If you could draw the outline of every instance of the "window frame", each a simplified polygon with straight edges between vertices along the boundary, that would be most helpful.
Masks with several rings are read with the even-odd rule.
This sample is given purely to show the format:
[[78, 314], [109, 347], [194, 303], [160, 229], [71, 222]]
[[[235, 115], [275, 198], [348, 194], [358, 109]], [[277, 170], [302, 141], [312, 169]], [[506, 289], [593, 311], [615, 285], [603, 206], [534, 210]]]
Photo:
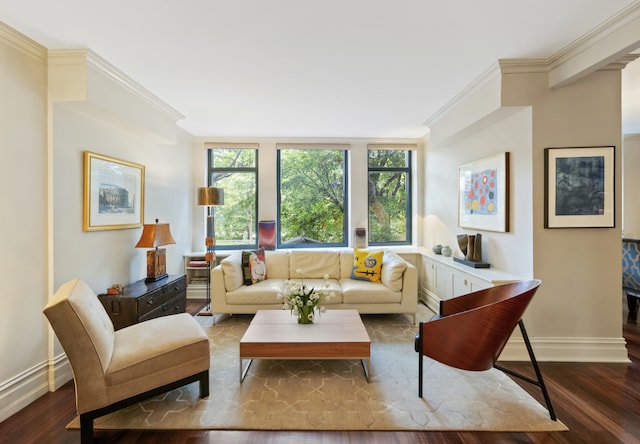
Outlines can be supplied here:
[[[367, 203], [367, 244], [371, 246], [399, 246], [412, 245], [413, 223], [413, 203], [412, 183], [413, 179], [412, 168], [412, 152], [416, 146], [380, 145], [368, 145], [367, 150], [367, 181], [369, 179], [371, 172], [387, 173], [400, 172], [406, 174], [405, 189], [405, 215], [406, 222], [405, 224], [406, 236], [404, 241], [384, 241], [372, 242], [370, 239], [371, 230], [369, 225], [370, 215], [370, 207]], [[369, 158], [370, 151], [382, 151], [380, 150], [397, 151], [404, 151], [406, 162], [404, 167], [370, 167]]]
[[[207, 164], [208, 168], [207, 183], [209, 187], [215, 186], [214, 178], [217, 173], [255, 173], [255, 200], [253, 204], [255, 217], [254, 224], [255, 242], [245, 244], [221, 245], [216, 243], [215, 250], [231, 250], [254, 249], [258, 249], [258, 234], [259, 210], [258, 206], [259, 198], [259, 151], [258, 147], [239, 147], [229, 143], [229, 147], [223, 144], [216, 144], [216, 146], [207, 148]], [[254, 167], [214, 167], [214, 150], [235, 150], [240, 149], [253, 150], [255, 157]], [[215, 227], [216, 223], [215, 216], [215, 207], [207, 207], [207, 215], [214, 214], [214, 232], [216, 232]]]
[[[276, 249], [291, 249], [348, 247], [349, 243], [349, 210], [350, 206], [349, 167], [349, 146], [328, 144], [317, 145], [295, 144], [277, 144], [276, 149], [276, 216], [277, 220], [276, 241]], [[327, 150], [342, 151], [343, 165], [343, 228], [342, 232], [343, 242], [337, 243], [307, 244], [283, 244], [281, 237], [281, 177], [282, 173], [281, 168], [281, 153], [288, 150]]]

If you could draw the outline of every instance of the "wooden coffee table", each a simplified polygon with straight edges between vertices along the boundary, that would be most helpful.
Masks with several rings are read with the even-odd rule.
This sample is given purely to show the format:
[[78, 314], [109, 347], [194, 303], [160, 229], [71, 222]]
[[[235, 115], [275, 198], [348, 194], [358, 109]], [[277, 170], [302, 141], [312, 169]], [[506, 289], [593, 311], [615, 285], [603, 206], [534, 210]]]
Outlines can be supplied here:
[[[313, 324], [301, 325], [297, 323], [297, 319], [287, 310], [258, 310], [240, 341], [239, 351], [240, 371], [240, 383], [244, 379], [253, 359], [360, 359], [366, 378], [369, 382], [370, 339], [357, 310], [329, 310], [317, 317]], [[245, 358], [250, 361], [244, 366]]]

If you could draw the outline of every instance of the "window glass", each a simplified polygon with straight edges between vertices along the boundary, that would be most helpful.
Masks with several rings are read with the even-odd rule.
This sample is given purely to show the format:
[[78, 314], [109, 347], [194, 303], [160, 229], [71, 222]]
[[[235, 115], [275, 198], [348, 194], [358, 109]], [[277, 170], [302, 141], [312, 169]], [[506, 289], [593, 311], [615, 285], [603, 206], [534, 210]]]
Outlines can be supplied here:
[[229, 249], [252, 248], [257, 245], [257, 149], [216, 148], [209, 150], [209, 163], [210, 167], [209, 186], [224, 188], [224, 205], [213, 207], [216, 242], [216, 249]]
[[347, 246], [345, 206], [347, 202], [346, 193], [346, 178], [347, 158], [345, 149], [278, 149], [278, 212], [279, 216], [278, 245], [283, 248], [323, 246]]
[[410, 182], [411, 178], [410, 151], [402, 149], [369, 149], [368, 154], [368, 199], [369, 209], [368, 222], [369, 228], [368, 241], [369, 245], [394, 244], [411, 244], [411, 209]]

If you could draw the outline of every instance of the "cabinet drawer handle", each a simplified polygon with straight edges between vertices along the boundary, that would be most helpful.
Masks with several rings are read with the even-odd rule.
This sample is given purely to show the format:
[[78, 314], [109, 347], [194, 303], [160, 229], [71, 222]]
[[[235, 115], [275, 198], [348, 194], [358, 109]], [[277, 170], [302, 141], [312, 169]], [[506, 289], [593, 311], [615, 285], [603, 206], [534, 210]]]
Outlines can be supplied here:
[[151, 299], [147, 301], [148, 306], [149, 305], [153, 305], [154, 303], [153, 299]]
[[168, 309], [168, 303], [167, 305], [166, 303], [162, 305], [162, 311], [167, 311]]

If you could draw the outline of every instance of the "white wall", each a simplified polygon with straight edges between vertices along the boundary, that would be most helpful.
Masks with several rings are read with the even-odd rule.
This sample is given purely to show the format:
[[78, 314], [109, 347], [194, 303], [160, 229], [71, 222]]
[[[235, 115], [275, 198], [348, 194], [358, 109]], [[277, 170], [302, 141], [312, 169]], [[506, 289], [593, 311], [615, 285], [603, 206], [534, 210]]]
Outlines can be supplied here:
[[183, 272], [182, 255], [191, 248], [191, 202], [185, 198], [191, 191], [191, 143], [184, 134], [176, 145], [160, 144], [92, 119], [65, 105], [54, 105], [54, 132], [54, 288], [75, 277], [83, 278], [97, 293], [104, 293], [112, 283], [127, 284], [146, 277], [146, 249], [134, 249], [143, 228], [86, 232], [82, 231], [83, 197], [83, 154], [86, 150], [140, 164], [145, 165], [145, 192], [144, 223], [154, 223], [156, 217], [161, 222], [168, 222], [176, 244], [167, 246], [167, 271], [174, 274]]
[[47, 148], [46, 141], [47, 77], [46, 50], [0, 24], [0, 201], [1, 205], [0, 230], [3, 236], [0, 252], [0, 270], [3, 286], [0, 296], [0, 408], [0, 422], [16, 409], [27, 404], [47, 390], [46, 366], [47, 356], [47, 326], [40, 311], [48, 299], [47, 276]]
[[[70, 378], [71, 373], [61, 348], [42, 313], [42, 309], [61, 284], [75, 277], [85, 280], [96, 293], [102, 293], [113, 283], [127, 284], [146, 277], [146, 249], [134, 249], [142, 228], [91, 232], [83, 232], [83, 154], [85, 150], [145, 165], [145, 223], [153, 223], [156, 218], [169, 223], [177, 244], [167, 246], [167, 272], [174, 274], [183, 273], [183, 254], [191, 250], [193, 214], [193, 139], [175, 125], [176, 113], [142, 90], [132, 91], [119, 85], [124, 76], [115, 81], [116, 70], [93, 54], [82, 51], [56, 58], [52, 74], [51, 54], [32, 41], [0, 23], [0, 170], [0, 190], [3, 212], [0, 228], [5, 235], [0, 257], [4, 288], [0, 295], [3, 307], [0, 316], [0, 421]], [[65, 69], [72, 73], [91, 74], [88, 78], [64, 77]], [[130, 112], [136, 113], [138, 121], [127, 118]], [[72, 94], [64, 90], [63, 84], [72, 86]], [[90, 69], [76, 69], [86, 62]], [[103, 69], [112, 71], [105, 76]]]
[[[532, 251], [532, 212], [531, 111], [527, 108], [517, 108], [501, 121], [447, 146], [429, 146], [426, 155], [426, 183], [425, 204], [427, 216], [425, 230], [425, 246], [430, 247], [436, 244], [448, 245], [452, 247], [455, 255], [462, 255], [458, 247], [456, 236], [460, 234], [474, 234], [480, 232], [483, 237], [483, 259], [494, 267], [525, 278], [533, 276]], [[505, 233], [463, 229], [458, 226], [458, 167], [467, 163], [495, 155], [502, 152], [510, 152], [510, 231]]]
[[624, 237], [636, 239], [640, 239], [640, 199], [638, 193], [640, 189], [640, 172], [637, 170], [640, 165], [640, 135], [626, 136], [623, 142], [623, 149], [622, 153], [623, 157], [622, 163], [623, 173], [623, 203], [622, 207], [623, 215], [623, 223], [622, 228]]

